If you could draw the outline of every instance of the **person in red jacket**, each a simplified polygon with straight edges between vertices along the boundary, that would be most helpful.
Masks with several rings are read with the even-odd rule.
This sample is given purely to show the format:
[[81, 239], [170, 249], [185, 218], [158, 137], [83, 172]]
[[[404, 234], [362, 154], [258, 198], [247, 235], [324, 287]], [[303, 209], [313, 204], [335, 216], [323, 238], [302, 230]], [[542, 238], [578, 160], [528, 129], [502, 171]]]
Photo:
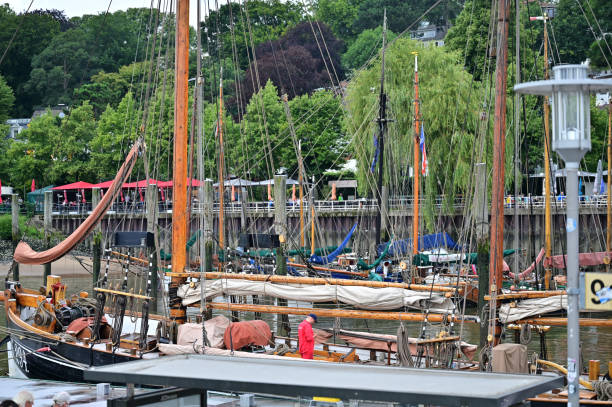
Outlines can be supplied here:
[[301, 322], [298, 328], [299, 350], [302, 359], [313, 359], [314, 343], [314, 337], [312, 327], [313, 324], [317, 322], [317, 315], [310, 313], [303, 322]]

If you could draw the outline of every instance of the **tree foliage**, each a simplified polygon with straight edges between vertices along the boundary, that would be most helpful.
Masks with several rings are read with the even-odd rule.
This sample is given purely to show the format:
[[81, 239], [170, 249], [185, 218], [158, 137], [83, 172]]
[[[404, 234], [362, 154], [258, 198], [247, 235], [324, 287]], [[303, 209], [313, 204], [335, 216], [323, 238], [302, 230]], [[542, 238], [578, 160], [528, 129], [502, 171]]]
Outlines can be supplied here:
[[[413, 166], [412, 153], [415, 139], [413, 102], [414, 96], [414, 57], [410, 52], [419, 51], [420, 112], [425, 133], [429, 175], [424, 178], [424, 194], [429, 201], [428, 210], [428, 222], [433, 220], [434, 198], [444, 193], [449, 200], [457, 193], [467, 193], [472, 179], [473, 148], [477, 135], [488, 126], [482, 126], [482, 104], [483, 90], [462, 67], [459, 56], [442, 48], [430, 47], [423, 48], [419, 43], [406, 39], [397, 39], [389, 48], [386, 54], [386, 69], [389, 74], [385, 84], [390, 116], [394, 121], [390, 126], [385, 143], [385, 179], [391, 194], [406, 194], [410, 189], [409, 167]], [[369, 194], [376, 185], [376, 173], [371, 173], [370, 168], [375, 152], [373, 136], [378, 134], [378, 126], [375, 120], [378, 114], [378, 97], [380, 86], [380, 57], [369, 69], [358, 72], [348, 89], [346, 98], [348, 110], [347, 119], [347, 130], [353, 135], [352, 147], [358, 162], [358, 185], [362, 194]], [[512, 142], [507, 140], [507, 154], [512, 154]], [[491, 154], [490, 144], [486, 149], [487, 157]]]
[[328, 25], [331, 29], [334, 35], [348, 44], [353, 42], [358, 33], [353, 26], [353, 24], [357, 18], [359, 7], [365, 0], [317, 0], [315, 7], [315, 18], [320, 21]]
[[[344, 67], [352, 70], [360, 68], [369, 60], [375, 56], [380, 50], [382, 46], [382, 26], [380, 26], [375, 29], [367, 29], [360, 33], [355, 42], [351, 44], [347, 50], [342, 56], [342, 62]], [[392, 41], [396, 36], [393, 32], [388, 30], [387, 33], [387, 41]]]
[[302, 23], [290, 30], [282, 37], [275, 41], [263, 43], [256, 50], [257, 64], [253, 63], [247, 68], [242, 86], [243, 100], [250, 100], [252, 94], [269, 80], [284, 93], [288, 93], [291, 98], [310, 92], [315, 89], [332, 86], [337, 86], [339, 79], [343, 78], [343, 72], [340, 61], [340, 53], [343, 46], [342, 42], [334, 37], [330, 29], [323, 23], [315, 22], [311, 23]]
[[240, 69], [245, 69], [252, 61], [252, 50], [263, 42], [275, 40], [303, 19], [305, 14], [303, 3], [299, 1], [261, 0], [248, 0], [241, 2], [229, 2], [223, 5], [217, 10], [212, 10], [202, 24], [202, 42], [205, 50], [215, 59], [231, 58], [235, 54], [238, 59]]
[[7, 83], [3, 76], [0, 74], [0, 126], [3, 126], [6, 120], [10, 118], [10, 114], [12, 110], [15, 99], [13, 91]]
[[[10, 87], [15, 91], [16, 102], [13, 114], [22, 117], [27, 117], [32, 107], [31, 99], [34, 95], [27, 92], [23, 85], [28, 79], [33, 58], [47, 47], [53, 37], [60, 32], [61, 22], [66, 20], [64, 14], [56, 10], [38, 10], [25, 14], [16, 14], [5, 4], [0, 6], [0, 52], [6, 52], [0, 68], [0, 72], [5, 78]], [[9, 47], [10, 42], [17, 29], [18, 31]]]

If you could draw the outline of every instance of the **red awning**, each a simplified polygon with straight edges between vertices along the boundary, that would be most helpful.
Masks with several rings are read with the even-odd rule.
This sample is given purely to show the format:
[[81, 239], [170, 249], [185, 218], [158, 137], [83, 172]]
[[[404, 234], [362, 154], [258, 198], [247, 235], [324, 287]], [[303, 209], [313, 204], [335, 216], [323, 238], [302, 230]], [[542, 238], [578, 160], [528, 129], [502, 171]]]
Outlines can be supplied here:
[[[171, 180], [167, 181], [158, 181], [157, 184], [158, 187], [168, 187], [172, 188], [173, 186], [173, 181]], [[201, 181], [197, 179], [191, 179], [191, 186], [194, 187], [198, 187], [201, 185]]]
[[94, 185], [90, 183], [86, 182], [81, 181], [77, 182], [61, 186], [57, 186], [51, 189], [56, 190], [65, 190], [86, 189], [91, 189]]
[[157, 185], [161, 182], [160, 181], [153, 179], [146, 180], [145, 178], [145, 180], [137, 181], [138, 182], [125, 183], [122, 188], [146, 188], [148, 184], [149, 185]]
[[113, 180], [108, 180], [110, 181], [107, 181], [92, 185], [92, 188], [110, 188], [110, 187], [112, 184]]

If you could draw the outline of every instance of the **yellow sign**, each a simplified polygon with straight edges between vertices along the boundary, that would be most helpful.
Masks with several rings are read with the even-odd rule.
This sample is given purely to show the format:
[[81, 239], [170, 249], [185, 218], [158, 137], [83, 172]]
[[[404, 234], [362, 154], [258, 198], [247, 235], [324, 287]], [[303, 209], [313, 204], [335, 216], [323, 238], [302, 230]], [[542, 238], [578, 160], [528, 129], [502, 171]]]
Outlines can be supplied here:
[[581, 291], [580, 295], [581, 299], [581, 309], [586, 310], [597, 310], [599, 311], [612, 310], [612, 273], [605, 273], [586, 272], [580, 273], [581, 287]]

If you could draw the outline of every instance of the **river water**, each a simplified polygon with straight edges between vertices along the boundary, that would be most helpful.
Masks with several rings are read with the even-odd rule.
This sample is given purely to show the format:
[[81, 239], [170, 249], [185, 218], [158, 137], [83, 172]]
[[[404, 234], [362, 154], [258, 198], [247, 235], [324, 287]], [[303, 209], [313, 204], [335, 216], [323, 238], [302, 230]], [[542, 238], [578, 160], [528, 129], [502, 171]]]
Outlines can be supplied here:
[[[581, 327], [580, 332], [583, 359], [588, 367], [589, 359], [597, 359], [601, 361], [601, 373], [607, 372], [608, 361], [612, 361], [612, 328]], [[385, 321], [354, 319], [342, 319], [339, 327], [334, 318], [321, 318], [316, 326], [323, 328], [329, 328], [335, 326], [344, 329], [378, 333], [395, 334], [399, 325], [398, 321]], [[546, 344], [549, 360], [565, 365], [566, 355], [566, 327], [552, 327], [546, 335]], [[92, 293], [91, 277], [86, 275], [75, 275], [61, 278], [67, 288], [66, 296], [84, 290]], [[463, 340], [469, 343], [478, 344], [479, 330], [479, 325], [466, 322], [461, 329], [460, 324], [456, 325], [457, 333], [461, 330]], [[41, 285], [42, 278], [38, 276], [24, 276], [20, 279], [24, 287], [37, 288]], [[418, 337], [421, 330], [421, 323], [404, 322], [410, 336]], [[539, 335], [533, 330], [532, 339], [528, 346], [529, 353], [539, 352], [540, 346]], [[0, 375], [8, 375], [8, 365], [6, 353], [0, 353]], [[293, 338], [297, 335], [297, 326], [304, 317], [298, 316], [289, 316]], [[276, 326], [275, 316], [263, 314], [261, 318], [268, 322], [273, 330]], [[508, 332], [505, 337], [504, 342], [514, 342], [514, 332]], [[0, 313], [0, 326], [5, 327], [5, 313], [3, 309]], [[240, 319], [249, 319], [253, 318], [253, 313], [240, 313]], [[468, 308], [465, 314], [476, 314], [476, 308]]]

